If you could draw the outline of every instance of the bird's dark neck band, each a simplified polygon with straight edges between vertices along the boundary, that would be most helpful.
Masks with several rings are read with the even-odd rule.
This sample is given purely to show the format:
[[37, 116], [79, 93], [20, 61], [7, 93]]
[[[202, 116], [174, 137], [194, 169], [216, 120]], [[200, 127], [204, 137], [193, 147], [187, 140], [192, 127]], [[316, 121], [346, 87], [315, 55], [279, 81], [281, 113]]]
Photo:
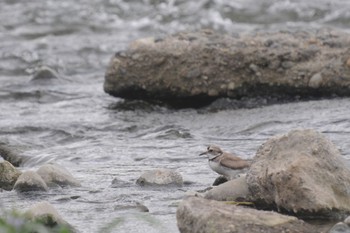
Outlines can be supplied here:
[[220, 153], [220, 154], [212, 158], [209, 158], [209, 162], [210, 161], [216, 160], [215, 159], [223, 154], [223, 152]]

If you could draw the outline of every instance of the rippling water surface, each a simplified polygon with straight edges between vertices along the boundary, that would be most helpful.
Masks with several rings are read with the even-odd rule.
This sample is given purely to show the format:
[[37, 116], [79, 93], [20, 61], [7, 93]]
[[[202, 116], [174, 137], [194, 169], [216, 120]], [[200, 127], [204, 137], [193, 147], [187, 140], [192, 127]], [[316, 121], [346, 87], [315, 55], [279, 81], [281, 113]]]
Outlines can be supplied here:
[[[297, 128], [314, 128], [333, 140], [346, 157], [349, 153], [350, 100], [346, 99], [323, 100], [268, 106], [250, 109], [230, 109], [214, 111], [210, 108], [175, 110], [140, 102], [128, 102], [108, 96], [102, 89], [104, 72], [109, 59], [116, 51], [125, 48], [128, 42], [140, 37], [161, 35], [187, 29], [212, 28], [219, 31], [231, 34], [244, 31], [290, 29], [315, 30], [322, 27], [334, 27], [346, 31], [350, 21], [350, 2], [343, 0], [331, 1], [243, 0], [163, 1], [159, 0], [129, 1], [116, 0], [98, 1], [79, 0], [75, 1], [30, 1], [2, 0], [0, 5], [0, 142], [18, 148], [27, 159], [21, 170], [32, 170], [47, 162], [55, 162], [67, 168], [82, 182], [83, 187], [58, 190], [32, 196], [21, 196], [13, 192], [0, 192], [1, 205], [5, 208], [23, 208], [42, 200], [47, 200], [55, 206], [65, 219], [82, 232], [99, 232], [110, 223], [118, 223], [114, 232], [178, 232], [175, 217], [176, 205], [187, 190], [200, 190], [210, 186], [216, 176], [208, 167], [206, 160], [197, 156], [209, 144], [217, 144], [227, 151], [233, 151], [246, 158], [253, 157], [257, 148], [271, 136]], [[135, 181], [142, 172], [154, 168], [169, 168], [178, 170], [187, 182], [183, 188], [143, 188], [136, 186]], [[48, 65], [59, 73], [59, 78], [41, 82], [31, 80], [34, 73], [42, 65]], [[150, 208], [149, 214], [128, 208], [138, 202]], [[118, 189], [111, 185], [115, 177], [127, 183]]]

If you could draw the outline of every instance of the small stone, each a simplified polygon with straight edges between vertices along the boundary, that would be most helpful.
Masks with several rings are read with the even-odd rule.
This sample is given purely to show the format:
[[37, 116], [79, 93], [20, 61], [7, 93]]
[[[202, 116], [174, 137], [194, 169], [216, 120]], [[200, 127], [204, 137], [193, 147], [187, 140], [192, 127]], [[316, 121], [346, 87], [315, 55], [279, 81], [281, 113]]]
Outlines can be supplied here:
[[13, 189], [19, 192], [36, 191], [48, 191], [48, 188], [46, 184], [39, 174], [33, 171], [28, 171], [24, 172], [20, 175], [15, 184]]
[[214, 96], [218, 96], [219, 94], [220, 93], [216, 90], [212, 89], [208, 91], [208, 95], [212, 97]]
[[57, 79], [59, 79], [59, 76], [56, 71], [51, 68], [47, 66], [42, 66], [36, 71], [31, 80], [32, 83], [36, 83], [41, 84], [46, 82], [50, 82], [50, 80]]
[[329, 231], [328, 233], [350, 233], [350, 227], [346, 224], [342, 222], [338, 222], [340, 223], [335, 224]]
[[285, 61], [283, 62], [282, 62], [281, 66], [285, 69], [289, 69], [293, 67], [294, 65], [294, 63], [290, 61]]
[[201, 89], [196, 87], [191, 90], [191, 95], [195, 96], [193, 95], [200, 95], [198, 94], [202, 93]]
[[201, 75], [201, 71], [197, 68], [191, 70], [186, 74], [186, 78], [193, 79], [199, 77]]
[[309, 82], [308, 86], [309, 84], [309, 87], [316, 88], [320, 87], [322, 83], [323, 79], [322, 75], [320, 74], [322, 73], [318, 73], [314, 74], [310, 79]]
[[223, 85], [220, 85], [221, 90], [222, 89], [226, 89], [227, 88], [226, 84], [221, 84]]
[[203, 81], [204, 80], [208, 80], [208, 76], [202, 76]]
[[229, 89], [227, 90], [234, 90], [235, 88], [235, 83], [233, 82], [231, 82], [229, 83], [227, 88]]
[[182, 186], [183, 184], [183, 179], [180, 173], [177, 172], [172, 170], [166, 169], [154, 169], [156, 170], [148, 171], [144, 172], [138, 179], [136, 182], [139, 186], [154, 185], [160, 186], [158, 185], [171, 185]]
[[257, 73], [259, 71], [259, 67], [258, 66], [254, 64], [250, 64], [249, 67], [253, 72]]
[[349, 216], [344, 220], [344, 224], [345, 223], [350, 226], [350, 216]]
[[350, 66], [350, 57], [348, 60], [347, 58], [346, 64], [349, 68]]

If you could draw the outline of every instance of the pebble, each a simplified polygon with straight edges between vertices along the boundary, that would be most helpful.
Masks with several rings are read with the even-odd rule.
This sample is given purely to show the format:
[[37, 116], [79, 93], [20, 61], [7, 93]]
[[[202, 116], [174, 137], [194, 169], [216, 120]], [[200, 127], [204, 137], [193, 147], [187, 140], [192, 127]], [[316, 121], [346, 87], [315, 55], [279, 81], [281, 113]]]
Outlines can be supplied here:
[[322, 75], [321, 73], [317, 73], [315, 74], [310, 78], [308, 86], [313, 88], [317, 88], [321, 86], [323, 79]]

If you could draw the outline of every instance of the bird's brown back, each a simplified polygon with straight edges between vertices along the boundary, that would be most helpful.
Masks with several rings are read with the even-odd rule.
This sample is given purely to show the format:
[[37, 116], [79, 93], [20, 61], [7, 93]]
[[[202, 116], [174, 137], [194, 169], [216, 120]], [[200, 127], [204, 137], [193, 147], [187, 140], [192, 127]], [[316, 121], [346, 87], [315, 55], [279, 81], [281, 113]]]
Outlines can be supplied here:
[[244, 160], [238, 157], [228, 153], [224, 152], [222, 156], [219, 156], [218, 161], [221, 165], [229, 168], [238, 170], [250, 167], [250, 162], [246, 160]]

